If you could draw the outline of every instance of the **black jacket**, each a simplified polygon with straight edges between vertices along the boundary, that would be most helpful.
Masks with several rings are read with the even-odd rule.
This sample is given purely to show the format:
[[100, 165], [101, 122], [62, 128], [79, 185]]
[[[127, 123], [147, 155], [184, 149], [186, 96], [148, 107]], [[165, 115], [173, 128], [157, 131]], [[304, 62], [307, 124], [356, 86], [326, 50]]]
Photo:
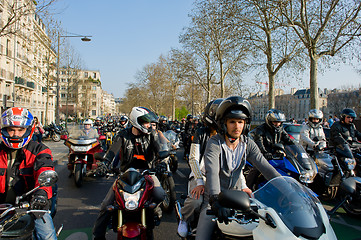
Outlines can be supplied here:
[[[149, 134], [142, 134], [136, 137], [132, 132], [132, 128], [126, 128], [128, 129], [121, 130], [116, 137], [115, 141], [107, 152], [105, 158], [109, 161], [113, 161], [113, 167], [119, 167], [121, 172], [123, 172], [128, 169], [132, 167], [138, 169], [147, 169], [150, 167], [150, 163], [156, 158], [159, 148], [157, 143], [155, 140], [154, 133]], [[144, 156], [144, 160], [138, 156]]]
[[342, 121], [338, 121], [333, 124], [332, 125], [330, 129], [330, 145], [335, 146], [341, 145], [353, 142], [356, 142], [357, 140], [361, 140], [361, 132], [357, 131], [354, 124], [347, 124], [340, 122]]
[[280, 131], [279, 131], [272, 129], [265, 123], [264, 123], [249, 133], [261, 151], [263, 155], [266, 153], [274, 153], [273, 150], [273, 144], [280, 143], [284, 144], [285, 145], [293, 145], [294, 143], [291, 139], [288, 134], [282, 127]]

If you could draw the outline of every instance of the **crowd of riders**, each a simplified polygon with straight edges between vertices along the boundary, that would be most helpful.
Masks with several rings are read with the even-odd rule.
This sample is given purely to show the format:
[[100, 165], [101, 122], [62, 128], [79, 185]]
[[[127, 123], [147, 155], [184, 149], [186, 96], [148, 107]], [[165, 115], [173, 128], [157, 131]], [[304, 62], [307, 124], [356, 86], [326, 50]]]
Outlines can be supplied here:
[[[206, 105], [201, 116], [194, 116], [189, 114], [180, 120], [170, 121], [165, 115], [158, 116], [146, 107], [134, 107], [129, 115], [109, 116], [92, 120], [88, 119], [84, 120], [84, 134], [96, 138], [108, 132], [113, 134], [113, 143], [107, 148], [104, 158], [112, 162], [112, 170], [118, 174], [130, 168], [159, 171], [163, 166], [151, 168], [151, 162], [157, 158], [157, 144], [155, 139], [170, 130], [176, 132], [183, 142], [184, 156], [191, 170], [188, 180], [188, 195], [185, 201], [178, 227], [178, 235], [185, 238], [189, 232], [190, 222], [197, 220], [198, 229], [196, 239], [210, 239], [215, 223], [211, 221], [214, 216], [205, 214], [207, 209], [212, 209], [220, 222], [227, 222], [232, 210], [219, 204], [218, 195], [224, 189], [238, 189], [252, 196], [254, 177], [260, 173], [268, 180], [281, 175], [269, 163], [275, 153], [275, 144], [280, 143], [287, 145], [296, 144], [282, 127], [287, 118], [282, 111], [270, 108], [265, 117], [265, 122], [251, 131], [252, 109], [248, 101], [238, 95], [226, 98], [213, 100]], [[1, 138], [0, 153], [3, 157], [1, 163], [5, 169], [0, 186], [0, 196], [2, 203], [14, 201], [14, 197], [23, 194], [28, 188], [39, 185], [35, 178], [39, 173], [48, 169], [55, 169], [50, 150], [42, 143], [31, 141], [34, 130], [34, 116], [25, 108], [11, 108], [3, 112], [0, 120], [1, 128]], [[322, 150], [328, 147], [343, 148], [361, 140], [361, 133], [355, 128], [354, 121], [356, 113], [353, 109], [345, 108], [340, 114], [340, 119], [331, 121], [324, 118], [322, 111], [315, 109], [310, 110], [300, 133], [300, 144], [306, 149]], [[105, 209], [114, 202], [115, 196], [111, 187], [103, 202], [93, 230], [95, 239], [104, 239], [110, 216]], [[46, 213], [35, 220], [37, 239], [56, 239], [55, 230], [50, 217]], [[31, 209], [50, 209], [52, 193], [51, 188], [39, 188], [29, 199]], [[153, 209], [158, 224], [162, 215], [159, 206], [165, 197], [165, 193], [156, 176], [152, 175], [155, 186], [153, 192], [153, 200], [157, 206]], [[247, 176], [242, 173], [247, 160], [253, 167]], [[327, 141], [323, 129], [326, 125], [330, 127], [330, 137]]]

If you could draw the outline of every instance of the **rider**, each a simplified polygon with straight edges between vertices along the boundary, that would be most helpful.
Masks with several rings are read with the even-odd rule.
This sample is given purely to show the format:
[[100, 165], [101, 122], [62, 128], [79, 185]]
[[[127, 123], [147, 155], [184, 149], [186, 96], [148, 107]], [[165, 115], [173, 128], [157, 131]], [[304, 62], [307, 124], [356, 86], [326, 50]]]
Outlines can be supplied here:
[[[268, 180], [272, 178], [280, 175], [268, 162], [263, 156], [257, 146], [252, 139], [247, 136], [250, 127], [252, 114], [251, 107], [248, 101], [241, 97], [237, 96], [233, 96], [225, 99], [221, 102], [216, 111], [216, 119], [219, 133], [209, 139], [204, 155], [204, 160], [206, 176], [206, 182], [204, 200], [205, 206], [211, 207], [220, 222], [228, 223], [228, 218], [231, 214], [231, 210], [220, 205], [218, 201], [218, 195], [222, 190], [229, 189], [239, 189], [251, 195], [251, 191], [247, 186], [244, 178], [243, 171], [246, 161], [250, 161], [253, 166], [257, 167]], [[212, 221], [213, 215], [206, 215], [207, 207], [204, 207], [201, 213], [198, 222], [196, 239], [211, 239], [211, 234], [216, 223]]]
[[[284, 113], [282, 111], [275, 109], [270, 109], [267, 113], [265, 117], [265, 122], [250, 132], [250, 135], [259, 148], [264, 157], [268, 160], [272, 160], [275, 152], [274, 144], [281, 143], [285, 145], [294, 145], [294, 143], [284, 129], [283, 124], [286, 120]], [[256, 180], [259, 172], [256, 168], [252, 168], [247, 176], [247, 183], [252, 189]]]
[[98, 135], [97, 129], [96, 131], [93, 127], [92, 129], [93, 121], [90, 119], [86, 119], [83, 123], [84, 127], [82, 131], [81, 136], [85, 136], [90, 139], [99, 138], [99, 133]]
[[185, 130], [184, 131], [183, 137], [184, 153], [184, 159], [188, 159], [190, 151], [191, 139], [192, 134], [194, 133], [193, 128], [193, 115], [189, 114], [188, 114], [186, 118]]
[[160, 116], [159, 119], [158, 129], [162, 132], [165, 132], [170, 129], [168, 124], [168, 120], [167, 117], [163, 116]]
[[321, 110], [315, 109], [313, 109], [309, 111], [308, 116], [308, 122], [302, 128], [300, 134], [300, 144], [307, 150], [314, 149], [319, 151], [325, 148], [326, 148], [326, 138], [323, 129], [322, 125], [323, 119], [323, 114]]
[[[39, 185], [37, 178], [42, 171], [49, 170], [54, 170], [54, 164], [52, 155], [50, 149], [43, 144], [31, 140], [34, 130], [33, 115], [27, 109], [23, 108], [14, 107], [3, 112], [0, 121], [1, 131], [0, 158], [1, 167], [4, 173], [0, 176], [0, 203], [10, 203], [14, 204], [16, 196], [20, 196]], [[36, 216], [35, 223], [35, 231], [36, 239], [57, 239], [55, 230], [52, 219], [49, 213], [46, 213], [42, 216]], [[41, 187], [32, 194], [30, 206], [33, 209], [49, 210], [50, 206], [50, 198], [52, 198], [52, 187]]]
[[[127, 128], [119, 132], [117, 139], [106, 153], [105, 158], [110, 161], [114, 159], [119, 159], [114, 164], [116, 167], [119, 163], [120, 172], [123, 172], [130, 168], [133, 168], [142, 170], [149, 169], [151, 163], [156, 157], [159, 148], [155, 140], [155, 136], [152, 132], [151, 128], [151, 122], [155, 121], [156, 115], [148, 109], [143, 107], [133, 107], [129, 117], [130, 122], [133, 126], [131, 128]], [[101, 205], [101, 209], [93, 229], [94, 239], [105, 239], [106, 229], [110, 219], [111, 215], [107, 210], [107, 206], [112, 205], [115, 199], [114, 193], [111, 187]], [[152, 195], [153, 197], [153, 201], [158, 204], [162, 202], [165, 196], [165, 192], [161, 186], [159, 181], [155, 175], [151, 175], [154, 182], [154, 187]], [[161, 215], [159, 208], [155, 208], [158, 219]]]
[[352, 121], [356, 118], [356, 114], [354, 110], [349, 108], [344, 108], [341, 113], [341, 117], [340, 121], [337, 121], [333, 123], [330, 129], [330, 145], [336, 146], [337, 147], [341, 146], [345, 144], [348, 145], [361, 140], [361, 132], [357, 131], [355, 126]]
[[120, 121], [120, 130], [125, 129], [128, 125], [128, 117], [124, 115], [123, 114], [120, 118], [119, 123]]
[[190, 151], [189, 164], [191, 168], [191, 172], [189, 177], [188, 188], [188, 195], [181, 210], [182, 218], [179, 223], [178, 230], [178, 234], [183, 238], [187, 237], [188, 231], [188, 223], [193, 220], [195, 211], [199, 211], [203, 200], [203, 195], [205, 187], [204, 180], [205, 182], [204, 164], [203, 157], [207, 142], [208, 142], [209, 138], [217, 134], [217, 124], [215, 120], [216, 109], [223, 99], [219, 98], [211, 101], [206, 106], [203, 113], [202, 120], [205, 126], [198, 129], [193, 136], [193, 139], [191, 144]]

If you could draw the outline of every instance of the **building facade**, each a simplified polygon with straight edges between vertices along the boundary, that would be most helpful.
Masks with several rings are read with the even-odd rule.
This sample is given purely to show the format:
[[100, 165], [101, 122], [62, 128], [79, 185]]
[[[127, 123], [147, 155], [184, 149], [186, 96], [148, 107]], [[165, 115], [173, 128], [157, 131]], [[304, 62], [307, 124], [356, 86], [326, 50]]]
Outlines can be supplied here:
[[[51, 42], [46, 33], [45, 26], [42, 21], [35, 13], [35, 6], [34, 1], [24, 0], [18, 0], [16, 4], [20, 4], [25, 7], [22, 13], [18, 13], [21, 17], [14, 23], [0, 33], [0, 103], [2, 111], [10, 107], [24, 107], [28, 109], [44, 123], [48, 123], [54, 121], [55, 111], [55, 101], [56, 97], [54, 89], [51, 87], [55, 80], [53, 73], [56, 60], [56, 54], [51, 47]], [[0, 29], [6, 24], [12, 13], [11, 5], [4, 1], [0, 1]]]

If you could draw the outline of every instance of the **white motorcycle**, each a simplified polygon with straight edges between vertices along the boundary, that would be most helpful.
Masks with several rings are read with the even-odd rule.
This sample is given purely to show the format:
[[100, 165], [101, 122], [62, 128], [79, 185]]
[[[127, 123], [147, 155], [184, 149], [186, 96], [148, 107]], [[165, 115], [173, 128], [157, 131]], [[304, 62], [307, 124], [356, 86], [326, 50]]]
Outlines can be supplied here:
[[[224, 191], [219, 194], [219, 200], [220, 204], [234, 210], [233, 216], [229, 218], [230, 224], [219, 223], [216, 217], [212, 219], [217, 222], [218, 229], [216, 229], [214, 239], [235, 238], [252, 237], [257, 240], [276, 239], [328, 239], [337, 239], [329, 221], [329, 217], [319, 200], [315, 197], [309, 189], [302, 185], [293, 178], [282, 176], [271, 180], [261, 188], [253, 193], [254, 198], [249, 198], [247, 194], [241, 191], [233, 190], [228, 190]], [[212, 211], [208, 209], [207, 214], [213, 215]]]

